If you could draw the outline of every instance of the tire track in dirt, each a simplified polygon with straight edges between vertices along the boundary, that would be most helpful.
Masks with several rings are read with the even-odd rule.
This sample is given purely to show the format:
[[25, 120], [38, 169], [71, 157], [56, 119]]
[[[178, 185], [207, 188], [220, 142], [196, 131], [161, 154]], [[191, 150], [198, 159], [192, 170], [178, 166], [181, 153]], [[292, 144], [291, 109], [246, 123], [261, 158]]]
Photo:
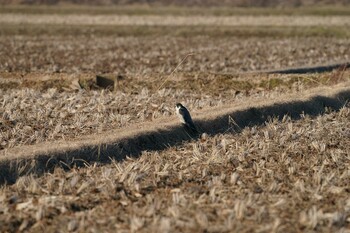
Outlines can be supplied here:
[[[0, 152], [0, 184], [12, 184], [21, 176], [34, 173], [39, 175], [51, 171], [57, 166], [69, 169], [73, 166], [84, 166], [84, 164], [96, 162], [107, 163], [114, 159], [120, 161], [128, 156], [139, 157], [143, 151], [162, 150], [192, 140], [180, 124], [176, 118], [167, 119], [163, 118], [153, 122], [138, 124], [126, 129], [112, 130], [102, 134], [85, 136], [73, 141], [62, 141], [42, 143], [35, 145], [7, 149]], [[237, 105], [233, 104], [215, 108], [209, 108], [193, 114], [195, 122], [201, 131], [213, 135], [223, 133], [236, 133], [248, 126], [259, 125], [274, 117], [281, 119], [286, 115], [297, 121], [302, 114], [316, 116], [323, 113], [326, 107], [337, 111], [350, 101], [350, 83], [346, 82], [330, 87], [321, 87], [309, 90], [301, 94], [285, 95], [278, 98], [267, 100], [255, 100]]]

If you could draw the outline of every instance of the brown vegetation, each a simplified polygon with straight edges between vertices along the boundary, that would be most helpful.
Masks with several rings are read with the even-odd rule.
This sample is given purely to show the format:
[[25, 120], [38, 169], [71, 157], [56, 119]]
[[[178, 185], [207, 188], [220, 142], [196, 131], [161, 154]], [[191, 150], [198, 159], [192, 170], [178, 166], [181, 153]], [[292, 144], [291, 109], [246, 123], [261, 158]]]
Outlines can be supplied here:
[[14, 185], [3, 188], [0, 192], [0, 221], [3, 231], [54, 231], [59, 225], [61, 230], [72, 231], [135, 231], [150, 232], [180, 231], [195, 232], [199, 231], [216, 232], [232, 231], [247, 232], [286, 232], [306, 231], [313, 232], [346, 231], [349, 227], [349, 178], [350, 153], [349, 126], [350, 109], [344, 106], [339, 112], [329, 112], [313, 119], [303, 114], [300, 120], [292, 120], [287, 116], [281, 121], [272, 119], [264, 125], [248, 127], [239, 134], [222, 134], [170, 148], [160, 152], [145, 152], [137, 159], [128, 159], [122, 163], [114, 162], [110, 165], [100, 166], [87, 163], [85, 168], [74, 168], [67, 172], [58, 168], [52, 173], [37, 179], [31, 175], [20, 178]]
[[348, 61], [350, 52], [350, 41], [346, 38], [342, 39], [317, 37], [283, 38], [236, 37], [228, 36], [215, 37], [201, 36], [164, 36], [154, 37], [135, 36], [129, 37], [93, 36], [89, 35], [80, 36], [74, 35], [62, 36], [32, 35], [4, 36], [0, 37], [0, 70], [11, 72], [44, 72], [85, 73], [89, 72], [100, 73], [110, 73], [114, 72], [129, 75], [135, 75], [156, 74], [157, 76], [169, 74], [187, 54], [194, 53], [181, 65], [179, 72], [224, 73], [235, 73], [243, 71], [250, 71], [276, 69], [287, 67], [315, 65]]
[[[0, 109], [3, 114], [0, 118], [1, 138], [0, 150], [21, 145], [26, 145], [46, 141], [55, 141], [61, 139], [69, 140], [83, 135], [105, 131], [111, 128], [123, 128], [141, 122], [149, 122], [161, 117], [169, 117], [174, 115], [174, 106], [176, 102], [182, 102], [194, 111], [210, 106], [219, 106], [230, 103], [238, 103], [247, 102], [252, 99], [270, 98], [278, 96], [283, 92], [287, 91], [291, 93], [300, 92], [308, 88], [321, 85], [329, 85], [349, 79], [349, 72], [343, 72], [337, 81], [333, 77], [337, 72], [323, 75], [291, 75], [287, 76], [275, 75], [247, 75], [243, 78], [215, 75], [198, 77], [199, 73], [189, 77], [178, 75], [168, 78], [164, 88], [159, 89], [161, 78], [147, 78], [140, 80], [136, 78], [126, 78], [119, 83], [115, 92], [100, 90], [93, 86], [91, 91], [89, 86], [83, 87], [85, 83], [94, 82], [90, 80], [69, 78], [69, 75], [56, 75], [62, 79], [54, 79], [54, 75], [44, 75], [45, 79], [36, 81], [31, 79], [19, 80], [12, 78], [2, 84], [3, 89], [0, 89]], [[39, 74], [35, 74], [36, 79], [40, 78]], [[22, 84], [25, 89], [20, 89]]]
[[[320, 16], [348, 15], [348, 8], [338, 8], [329, 12], [330, 8], [260, 9], [247, 10], [226, 8], [186, 8], [80, 7], [67, 5], [62, 7], [37, 6], [8, 6], [0, 8], [0, 13], [14, 19], [0, 24], [0, 207], [0, 232], [52, 232], [56, 231], [97, 232], [347, 232], [350, 227], [349, 181], [350, 177], [350, 147], [349, 70], [342, 68], [323, 74], [269, 74], [255, 71], [335, 63], [349, 61], [350, 46], [348, 25], [326, 26], [327, 22]], [[322, 18], [319, 26], [220, 26], [212, 25], [144, 26], [109, 25], [102, 20], [102, 25], [65, 25], [56, 23], [75, 14], [96, 20], [102, 15], [122, 15], [135, 19], [138, 15], [175, 16], [179, 13], [182, 18], [192, 14], [192, 9], [196, 18], [209, 12], [214, 21], [216, 16], [259, 15], [294, 15], [296, 21], [309, 14]], [[200, 139], [190, 137], [175, 118], [173, 109], [176, 102], [181, 102], [189, 108], [200, 131], [207, 132]], [[121, 75], [114, 91], [99, 89], [93, 82], [95, 74]], [[59, 18], [51, 24], [17, 23], [24, 14], [42, 21], [49, 14]], [[226, 5], [237, 1], [219, 1]], [[211, 1], [201, 2], [210, 6]], [[263, 1], [268, 5], [274, 1]]]

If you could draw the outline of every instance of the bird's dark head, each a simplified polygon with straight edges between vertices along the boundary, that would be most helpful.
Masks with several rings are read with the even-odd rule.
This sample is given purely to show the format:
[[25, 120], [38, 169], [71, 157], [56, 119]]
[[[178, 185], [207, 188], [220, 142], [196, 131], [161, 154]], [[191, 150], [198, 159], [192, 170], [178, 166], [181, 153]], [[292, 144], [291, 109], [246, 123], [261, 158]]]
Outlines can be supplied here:
[[177, 103], [176, 106], [176, 108], [182, 108], [184, 106], [180, 103]]

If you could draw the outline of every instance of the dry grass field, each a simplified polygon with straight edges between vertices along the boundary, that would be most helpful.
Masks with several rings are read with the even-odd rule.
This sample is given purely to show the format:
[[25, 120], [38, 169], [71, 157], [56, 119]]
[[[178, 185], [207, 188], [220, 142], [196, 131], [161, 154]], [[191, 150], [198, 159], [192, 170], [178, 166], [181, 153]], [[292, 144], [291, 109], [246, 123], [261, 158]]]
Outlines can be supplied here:
[[164, 232], [183, 231], [230, 232], [348, 232], [349, 226], [350, 203], [349, 194], [350, 133], [349, 129], [350, 107], [344, 107], [338, 112], [330, 112], [315, 118], [304, 116], [299, 121], [292, 121], [286, 116], [282, 122], [274, 119], [261, 126], [245, 128], [242, 133], [217, 135], [200, 141], [195, 141], [159, 152], [145, 152], [137, 159], [128, 159], [122, 163], [114, 162], [109, 165], [99, 166], [87, 164], [85, 168], [74, 168], [68, 172], [60, 169], [39, 178], [30, 175], [20, 178], [14, 185], [3, 187], [0, 192], [1, 204], [0, 220], [3, 231], [55, 231], [59, 225], [61, 231], [100, 232], [121, 231]]
[[[18, 78], [9, 78], [2, 84], [4, 88], [0, 90], [0, 100], [2, 104], [1, 131], [0, 135], [1, 139], [0, 149], [10, 148], [21, 145], [35, 144], [39, 142], [52, 141], [63, 139], [70, 140], [85, 134], [100, 133], [112, 128], [126, 128], [136, 123], [151, 122], [159, 118], [167, 119], [175, 114], [174, 109], [175, 103], [181, 102], [194, 112], [210, 107], [216, 107], [234, 103], [239, 104], [253, 100], [271, 99], [277, 98], [285, 93], [302, 93], [309, 88], [319, 86], [329, 85], [350, 80], [349, 72], [336, 72], [320, 75], [239, 75], [235, 77], [215, 75], [198, 77], [178, 75], [167, 79], [166, 85], [171, 87], [158, 90], [160, 78], [147, 78], [147, 81], [131, 78], [122, 81], [119, 85], [123, 87], [123, 91], [119, 90], [114, 92], [96, 89], [83, 89], [78, 85], [79, 79], [72, 77], [58, 78], [54, 79], [55, 75], [51, 76], [51, 83], [45, 75], [42, 80], [33, 81], [34, 77], [30, 77], [22, 83], [16, 82]], [[92, 79], [81, 79], [80, 83], [92, 83]], [[40, 78], [41, 74], [35, 74], [35, 78]], [[14, 88], [22, 85], [21, 89]]]
[[153, 74], [165, 76], [169, 75], [187, 54], [194, 54], [184, 62], [179, 71], [189, 72], [218, 73], [235, 73], [245, 71], [252, 71], [274, 69], [297, 66], [307, 66], [348, 61], [350, 57], [350, 43], [348, 38], [320, 37], [275, 38], [267, 37], [233, 37], [229, 36], [213, 37], [204, 35], [184, 36], [128, 36], [124, 37], [104, 36], [100, 37], [93, 34], [88, 36], [80, 35], [58, 36], [34, 35], [1, 36], [0, 41], [1, 50], [0, 65], [1, 71], [22, 72], [24, 76], [27, 72], [74, 73], [78, 74], [90, 72], [97, 73], [110, 73], [115, 72], [127, 75], [136, 75]]
[[[152, 128], [175, 119], [174, 105], [179, 102], [187, 106], [196, 119], [202, 114], [210, 116], [210, 111], [221, 112], [228, 106], [254, 107], [254, 103], [272, 103], [270, 107], [288, 95], [304, 96], [318, 88], [347, 88], [350, 80], [350, 71], [342, 67], [331, 72], [300, 74], [270, 74], [265, 71], [289, 68], [350, 62], [349, 8], [323, 8], [245, 9], [161, 7], [159, 11], [138, 6], [115, 8], [96, 7], [0, 6], [0, 163], [8, 159], [13, 151], [28, 152], [28, 161], [40, 160], [34, 152], [36, 147], [67, 143], [112, 132], [127, 132], [137, 126]], [[270, 112], [268, 116], [255, 116], [267, 120], [263, 124], [257, 119], [242, 119], [246, 124], [242, 127], [228, 119], [235, 126], [222, 133], [210, 133], [199, 138], [180, 142], [162, 142], [161, 150], [143, 150], [139, 156], [117, 161], [117, 152], [106, 162], [84, 160], [79, 164], [63, 162], [51, 171], [45, 172], [45, 167], [17, 172], [16, 179], [0, 186], [0, 232], [266, 232], [350, 232], [350, 107], [348, 100], [339, 98], [326, 101], [342, 101], [343, 105], [340, 109], [319, 106], [318, 115], [309, 115], [299, 100], [298, 117]], [[115, 91], [103, 89], [95, 84], [95, 74], [119, 76]], [[55, 161], [56, 153], [45, 155]], [[321, 99], [326, 93], [317, 93]]]

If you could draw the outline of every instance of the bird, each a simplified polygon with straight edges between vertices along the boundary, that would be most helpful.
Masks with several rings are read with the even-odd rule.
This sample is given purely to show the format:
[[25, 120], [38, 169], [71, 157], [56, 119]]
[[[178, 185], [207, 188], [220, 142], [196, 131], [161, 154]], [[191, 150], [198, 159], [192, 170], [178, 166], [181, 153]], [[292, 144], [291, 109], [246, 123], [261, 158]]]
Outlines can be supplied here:
[[177, 103], [175, 108], [176, 110], [176, 112], [181, 122], [190, 133], [194, 134], [198, 134], [198, 131], [195, 125], [194, 124], [190, 114], [186, 107], [184, 107], [181, 103]]

